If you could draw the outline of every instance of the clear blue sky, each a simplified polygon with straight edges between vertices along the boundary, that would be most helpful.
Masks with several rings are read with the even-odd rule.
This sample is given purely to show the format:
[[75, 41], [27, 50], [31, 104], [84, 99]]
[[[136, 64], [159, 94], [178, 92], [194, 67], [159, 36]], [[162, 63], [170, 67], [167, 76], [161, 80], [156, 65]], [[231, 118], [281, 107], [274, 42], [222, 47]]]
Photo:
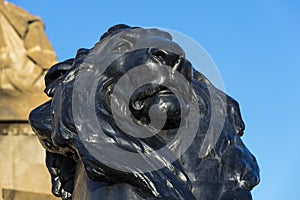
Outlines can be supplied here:
[[299, 130], [300, 120], [300, 77], [300, 1], [282, 0], [264, 0], [242, 1], [235, 0], [217, 1], [175, 1], [143, 1], [139, 0], [123, 1], [110, 0], [104, 1], [95, 0], [85, 1], [53, 0], [49, 1], [11, 0], [15, 4], [24, 8], [31, 13], [39, 16], [45, 21], [46, 31], [60, 61], [74, 56], [77, 49], [81, 47], [91, 47], [109, 26], [119, 23], [125, 23], [136, 26], [153, 27], [162, 27], [176, 30], [193, 38], [207, 50], [217, 65], [224, 81], [227, 93], [239, 101], [246, 126], [244, 141], [249, 148], [257, 157], [261, 170], [261, 184], [253, 190], [253, 196], [255, 200], [280, 200], [284, 199], [293, 200], [300, 199], [300, 134]]

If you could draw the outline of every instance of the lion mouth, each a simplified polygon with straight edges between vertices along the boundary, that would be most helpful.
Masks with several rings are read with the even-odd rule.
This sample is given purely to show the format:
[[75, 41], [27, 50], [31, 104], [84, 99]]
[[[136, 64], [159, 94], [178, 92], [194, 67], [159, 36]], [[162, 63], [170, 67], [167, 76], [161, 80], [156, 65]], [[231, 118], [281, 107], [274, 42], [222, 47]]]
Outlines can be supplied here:
[[135, 110], [141, 110], [144, 106], [146, 100], [154, 97], [158, 98], [161, 96], [170, 96], [174, 95], [170, 90], [161, 85], [149, 84], [150, 85], [145, 85], [137, 89], [132, 96], [133, 96], [132, 101], [132, 105]]

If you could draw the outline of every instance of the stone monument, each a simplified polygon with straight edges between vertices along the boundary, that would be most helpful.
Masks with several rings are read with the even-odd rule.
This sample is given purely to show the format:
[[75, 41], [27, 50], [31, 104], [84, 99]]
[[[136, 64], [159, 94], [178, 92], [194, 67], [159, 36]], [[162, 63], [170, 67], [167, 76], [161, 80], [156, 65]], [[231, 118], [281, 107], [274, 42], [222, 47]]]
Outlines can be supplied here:
[[31, 126], [46, 150], [46, 164], [52, 178], [52, 193], [63, 199], [131, 199], [162, 199], [245, 200], [252, 199], [250, 191], [259, 183], [259, 168], [255, 158], [241, 140], [245, 127], [238, 104], [234, 99], [218, 89], [186, 59], [183, 49], [172, 40], [172, 36], [167, 32], [153, 28], [147, 29], [120, 24], [112, 27], [101, 37], [99, 42], [91, 49], [78, 49], [76, 57], [57, 64], [50, 68], [45, 77], [46, 93], [51, 99], [32, 111], [29, 118]]
[[28, 116], [30, 111], [42, 102], [46, 101], [47, 97], [43, 93], [44, 84], [43, 78], [49, 67], [57, 62], [55, 54], [44, 32], [44, 25], [40, 18], [29, 14], [28, 12], [6, 1], [0, 0], [0, 197], [6, 200], [37, 199], [55, 199], [49, 195], [50, 178], [44, 165], [45, 154], [40, 147], [37, 137], [33, 133], [28, 123]]

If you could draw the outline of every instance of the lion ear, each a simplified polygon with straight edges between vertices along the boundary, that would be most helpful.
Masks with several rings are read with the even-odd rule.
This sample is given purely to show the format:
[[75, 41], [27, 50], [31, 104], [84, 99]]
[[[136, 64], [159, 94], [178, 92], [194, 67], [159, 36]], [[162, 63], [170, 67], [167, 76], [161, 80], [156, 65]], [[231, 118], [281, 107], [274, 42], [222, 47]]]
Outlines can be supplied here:
[[50, 68], [45, 76], [45, 83], [46, 87], [44, 91], [49, 97], [53, 97], [55, 90], [58, 85], [64, 77], [64, 76], [72, 67], [77, 65], [77, 66], [84, 61], [84, 59], [89, 52], [90, 51], [89, 49], [81, 48], [77, 50], [76, 57], [71, 59], [66, 60], [62, 62], [56, 64]]
[[72, 67], [74, 60], [75, 59], [69, 59], [67, 60], [56, 64], [50, 68], [45, 76], [45, 83], [46, 87], [44, 91], [49, 97], [53, 97], [53, 96], [55, 89], [67, 71]]

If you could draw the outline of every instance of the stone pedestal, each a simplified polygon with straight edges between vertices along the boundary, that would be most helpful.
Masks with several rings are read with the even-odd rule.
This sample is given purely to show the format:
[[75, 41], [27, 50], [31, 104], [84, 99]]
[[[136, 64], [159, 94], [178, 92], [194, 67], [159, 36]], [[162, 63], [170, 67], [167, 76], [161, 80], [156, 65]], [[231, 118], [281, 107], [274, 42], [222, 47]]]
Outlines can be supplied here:
[[50, 176], [45, 165], [45, 152], [39, 142], [37, 137], [31, 132], [29, 125], [25, 123], [21, 124], [9, 124], [1, 123], [0, 126], [0, 190], [1, 197], [5, 200], [37, 199], [41, 200], [55, 199], [51, 193], [51, 189]]

